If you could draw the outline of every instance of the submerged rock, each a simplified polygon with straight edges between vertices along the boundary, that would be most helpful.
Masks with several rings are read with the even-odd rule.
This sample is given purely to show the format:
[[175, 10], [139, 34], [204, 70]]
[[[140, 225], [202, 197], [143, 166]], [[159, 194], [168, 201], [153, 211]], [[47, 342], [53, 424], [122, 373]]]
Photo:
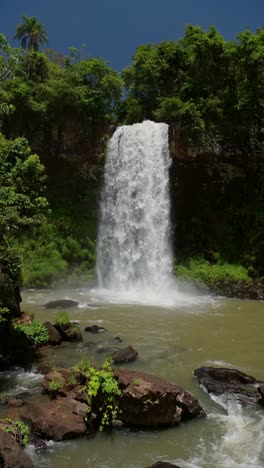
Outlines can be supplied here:
[[88, 332], [96, 334], [97, 333], [102, 333], [106, 331], [107, 330], [103, 327], [100, 327], [100, 326], [93, 324], [95, 325], [89, 326], [84, 328], [85, 332]]
[[244, 404], [261, 403], [262, 402], [261, 395], [261, 382], [257, 381], [255, 377], [250, 376], [236, 369], [226, 368], [202, 367], [194, 370], [194, 374], [201, 386], [205, 387], [208, 392], [216, 395], [231, 394], [239, 401]]
[[74, 307], [78, 306], [78, 301], [66, 299], [60, 299], [62, 300], [58, 300], [47, 302], [49, 303], [44, 304], [44, 307], [47, 309], [58, 309], [58, 308], [62, 309]]
[[123, 341], [119, 336], [115, 336], [117, 337], [114, 337], [114, 340], [118, 342], [122, 342]]
[[5, 432], [5, 431], [0, 429], [0, 466], [6, 468], [33, 468], [33, 464], [30, 458], [26, 455], [21, 447], [17, 441], [12, 437], [10, 433]]
[[160, 462], [158, 462], [154, 464], [147, 468], [181, 468], [177, 465], [175, 465], [168, 462], [158, 461]]
[[191, 394], [178, 385], [172, 384], [161, 378], [141, 372], [121, 370], [115, 370], [115, 376], [118, 380], [119, 386], [122, 391], [122, 395], [119, 400], [119, 407], [121, 411], [120, 419], [126, 424], [130, 425], [150, 427], [169, 426], [175, 425], [186, 419], [191, 419], [197, 417], [204, 417], [205, 413], [196, 398]]
[[131, 346], [129, 346], [127, 347], [114, 352], [112, 356], [114, 364], [115, 363], [124, 363], [131, 362], [137, 359], [138, 355], [138, 352]]

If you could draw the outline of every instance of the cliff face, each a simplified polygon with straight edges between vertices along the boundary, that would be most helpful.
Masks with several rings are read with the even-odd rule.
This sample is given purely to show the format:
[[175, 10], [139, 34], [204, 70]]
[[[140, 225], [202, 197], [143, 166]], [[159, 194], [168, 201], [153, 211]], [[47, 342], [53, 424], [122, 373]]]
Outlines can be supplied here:
[[206, 153], [196, 154], [182, 144], [177, 132], [170, 130], [170, 146], [172, 159], [171, 178], [172, 215], [174, 230], [174, 241], [176, 252], [197, 253], [212, 256], [212, 251], [217, 252], [230, 261], [240, 260], [243, 255], [251, 257], [248, 262], [261, 269], [264, 258], [264, 154], [212, 154]]

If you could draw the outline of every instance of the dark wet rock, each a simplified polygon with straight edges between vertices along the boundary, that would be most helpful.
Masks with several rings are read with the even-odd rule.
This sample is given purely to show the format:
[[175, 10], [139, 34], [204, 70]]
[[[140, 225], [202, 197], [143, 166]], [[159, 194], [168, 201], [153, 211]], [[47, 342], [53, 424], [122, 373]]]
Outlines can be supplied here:
[[203, 417], [206, 415], [195, 397], [178, 385], [172, 384], [161, 378], [145, 373], [118, 369], [114, 371], [115, 376], [118, 380], [119, 386], [122, 391], [122, 395], [119, 400], [119, 407], [121, 411], [120, 418], [124, 424], [130, 425], [150, 427], [169, 426], [175, 425], [186, 419], [191, 419], [197, 417]]
[[262, 384], [257, 388], [259, 393], [261, 397], [260, 401], [259, 402], [263, 407], [264, 405], [264, 384]]
[[112, 357], [114, 363], [124, 363], [131, 362], [137, 359], [138, 355], [138, 353], [132, 346], [128, 346], [128, 347], [121, 349], [113, 353]]
[[23, 419], [27, 421], [31, 426], [34, 433], [45, 439], [51, 439], [56, 441], [78, 437], [86, 433], [86, 426], [84, 422], [84, 418], [86, 415], [87, 405], [86, 405], [71, 398], [60, 398], [62, 399], [38, 402], [38, 404], [32, 404], [28, 403], [26, 410], [23, 415]]
[[106, 331], [107, 330], [103, 327], [101, 327], [99, 326], [94, 324], [94, 325], [86, 327], [83, 329], [87, 332], [94, 333], [94, 334], [98, 333], [102, 333]]
[[41, 363], [43, 364], [38, 365], [37, 369], [37, 373], [39, 373], [45, 375], [52, 370], [52, 368], [51, 364], [45, 363]]
[[78, 306], [79, 303], [76, 301], [74, 300], [63, 299], [59, 300], [51, 301], [45, 304], [44, 307], [47, 309], [63, 309], [70, 308]]
[[17, 441], [12, 437], [10, 433], [0, 430], [0, 466], [4, 468], [33, 468], [33, 464], [30, 458], [26, 455]]
[[160, 462], [158, 462], [154, 464], [147, 468], [182, 468], [177, 465], [172, 464], [168, 462], [158, 461]]
[[46, 450], [48, 447], [47, 443], [43, 440], [34, 434], [30, 436], [30, 444], [31, 444], [38, 450]]
[[55, 327], [62, 337], [63, 341], [76, 342], [82, 341], [83, 339], [79, 326], [75, 324], [69, 323], [64, 325], [59, 324], [55, 324]]
[[195, 370], [194, 374], [201, 386], [205, 387], [208, 392], [216, 395], [231, 394], [243, 404], [261, 403], [260, 394], [258, 385], [262, 383], [257, 381], [255, 377], [250, 376], [236, 369], [225, 368], [202, 367]]
[[114, 337], [114, 340], [118, 342], [122, 342], [123, 341], [119, 336], [115, 336], [117, 337]]
[[44, 323], [48, 331], [49, 337], [49, 344], [54, 345], [60, 345], [62, 341], [62, 337], [58, 330], [51, 324], [52, 323], [48, 321]]

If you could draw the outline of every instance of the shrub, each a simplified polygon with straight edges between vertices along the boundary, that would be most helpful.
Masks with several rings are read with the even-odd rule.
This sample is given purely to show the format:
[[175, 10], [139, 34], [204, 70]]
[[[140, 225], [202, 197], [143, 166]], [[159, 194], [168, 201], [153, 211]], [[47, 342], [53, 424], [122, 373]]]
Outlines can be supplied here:
[[207, 261], [198, 257], [193, 259], [189, 259], [185, 264], [176, 265], [175, 272], [176, 272], [176, 276], [185, 279], [192, 279], [207, 285], [213, 284], [221, 282], [232, 281], [240, 281], [249, 282], [250, 280], [248, 273], [246, 268], [240, 265], [235, 264], [231, 264], [218, 260], [217, 263], [211, 264]]
[[15, 329], [19, 332], [23, 332], [29, 339], [33, 344], [39, 345], [47, 343], [49, 340], [49, 336], [47, 328], [44, 325], [37, 321], [33, 320], [32, 322], [24, 324], [17, 324], [15, 325]]

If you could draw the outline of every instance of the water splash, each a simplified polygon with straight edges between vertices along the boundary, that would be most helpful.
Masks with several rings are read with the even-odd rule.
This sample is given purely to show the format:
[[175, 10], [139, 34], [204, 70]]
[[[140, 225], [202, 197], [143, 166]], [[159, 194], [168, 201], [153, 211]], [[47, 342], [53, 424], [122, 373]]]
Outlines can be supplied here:
[[101, 204], [101, 216], [97, 246], [97, 272], [99, 288], [93, 292], [101, 300], [113, 303], [132, 303], [158, 305], [169, 307], [181, 305], [191, 305], [211, 301], [210, 297], [199, 294], [196, 289], [177, 284], [172, 274], [173, 264], [173, 258], [170, 240], [171, 229], [170, 224], [169, 169], [171, 162], [168, 143], [168, 125], [163, 123], [155, 123], [148, 120], [142, 123], [118, 128], [111, 139], [108, 148], [105, 167], [104, 185]]

